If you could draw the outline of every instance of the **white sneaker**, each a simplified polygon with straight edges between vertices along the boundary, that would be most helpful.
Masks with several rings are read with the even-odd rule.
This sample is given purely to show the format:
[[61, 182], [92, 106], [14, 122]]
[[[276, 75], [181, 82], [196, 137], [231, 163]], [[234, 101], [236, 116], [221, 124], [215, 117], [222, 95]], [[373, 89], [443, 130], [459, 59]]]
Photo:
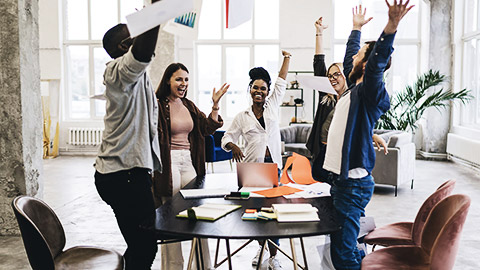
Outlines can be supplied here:
[[[257, 266], [259, 262], [260, 258], [260, 254], [262, 249], [262, 246], [260, 245], [257, 251], [256, 255], [252, 260], [252, 264], [253, 266]], [[264, 253], [268, 250], [267, 249], [266, 247]]]
[[268, 260], [268, 270], [276, 270], [283, 269], [282, 266], [281, 266], [279, 261], [274, 257], [270, 257]]

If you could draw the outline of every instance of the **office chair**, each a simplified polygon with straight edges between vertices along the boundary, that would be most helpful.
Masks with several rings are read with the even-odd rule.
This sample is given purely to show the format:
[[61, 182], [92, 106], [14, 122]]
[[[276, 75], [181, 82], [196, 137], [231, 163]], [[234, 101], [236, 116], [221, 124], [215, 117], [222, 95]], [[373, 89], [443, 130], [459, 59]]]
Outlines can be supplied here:
[[28, 196], [19, 196], [13, 199], [12, 205], [21, 233], [28, 258], [31, 266], [33, 270], [84, 269], [121, 270], [124, 266], [123, 258], [120, 254], [113, 250], [95, 247], [85, 246], [77, 246], [64, 250], [66, 240], [63, 227], [54, 211], [44, 202], [36, 198]]

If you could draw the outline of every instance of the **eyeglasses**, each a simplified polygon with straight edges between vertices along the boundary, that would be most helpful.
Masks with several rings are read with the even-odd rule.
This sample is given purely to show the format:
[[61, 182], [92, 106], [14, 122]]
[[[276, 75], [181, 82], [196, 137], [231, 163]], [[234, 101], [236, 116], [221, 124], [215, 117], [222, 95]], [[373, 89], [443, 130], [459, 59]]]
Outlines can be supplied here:
[[329, 80], [333, 79], [337, 79], [341, 74], [340, 72], [336, 72], [332, 74], [328, 74], [327, 77]]

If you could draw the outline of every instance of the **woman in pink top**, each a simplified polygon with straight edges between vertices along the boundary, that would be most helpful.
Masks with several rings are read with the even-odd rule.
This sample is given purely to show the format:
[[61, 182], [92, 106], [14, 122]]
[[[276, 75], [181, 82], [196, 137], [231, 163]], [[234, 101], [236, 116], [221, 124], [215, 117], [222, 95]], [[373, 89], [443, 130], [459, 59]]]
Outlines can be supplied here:
[[[205, 175], [205, 141], [204, 136], [212, 134], [224, 124], [218, 113], [220, 100], [230, 86], [224, 83], [218, 91], [213, 88], [212, 99], [213, 103], [212, 110], [208, 117], [190, 100], [186, 98], [189, 82], [189, 71], [182, 63], [174, 63], [169, 65], [165, 71], [156, 93], [159, 107], [158, 124], [158, 132], [163, 168], [162, 172], [155, 171], [153, 181], [154, 196], [157, 206], [169, 199], [194, 178], [198, 175]], [[162, 269], [183, 269], [183, 258], [180, 243], [173, 243], [162, 246]], [[205, 238], [202, 242], [204, 268], [209, 269], [211, 265], [208, 249], [208, 243]]]

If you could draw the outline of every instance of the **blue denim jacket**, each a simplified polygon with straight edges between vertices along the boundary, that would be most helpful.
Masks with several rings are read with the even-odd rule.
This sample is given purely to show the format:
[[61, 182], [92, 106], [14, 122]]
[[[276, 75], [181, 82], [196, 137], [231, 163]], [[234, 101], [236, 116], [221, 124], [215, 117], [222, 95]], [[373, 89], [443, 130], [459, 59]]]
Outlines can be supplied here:
[[[351, 92], [350, 97], [350, 106], [344, 138], [344, 142], [342, 150], [342, 161], [340, 179], [347, 179], [349, 170], [355, 168], [365, 168], [370, 174], [375, 164], [375, 154], [372, 142], [373, 129], [377, 120], [390, 108], [390, 100], [383, 81], [384, 70], [393, 51], [393, 43], [395, 34], [388, 34], [382, 33], [375, 45], [367, 61], [363, 82], [355, 85], [347, 80]], [[348, 40], [346, 52], [344, 60], [344, 73], [347, 78], [353, 68], [353, 61], [352, 56], [356, 54], [360, 48], [360, 41], [361, 31], [353, 30]]]

